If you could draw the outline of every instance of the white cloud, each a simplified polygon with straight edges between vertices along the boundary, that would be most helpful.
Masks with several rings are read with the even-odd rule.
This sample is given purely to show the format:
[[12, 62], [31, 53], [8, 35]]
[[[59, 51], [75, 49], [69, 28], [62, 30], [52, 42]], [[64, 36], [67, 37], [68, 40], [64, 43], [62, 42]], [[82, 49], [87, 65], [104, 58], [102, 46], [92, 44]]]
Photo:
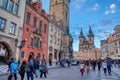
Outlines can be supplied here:
[[105, 10], [105, 15], [107, 15], [111, 12], [108, 10], [106, 12]]
[[97, 4], [96, 2], [92, 9], [94, 11], [98, 10], [99, 8], [98, 2]]
[[76, 9], [80, 9], [86, 1], [87, 0], [75, 0], [74, 4]]
[[107, 15], [111, 13], [112, 14], [116, 12], [116, 5], [114, 4], [112, 4], [108, 7], [110, 8], [105, 11], [105, 15]]
[[111, 10], [113, 10], [117, 7], [116, 6], [115, 4], [111, 4], [110, 7]]

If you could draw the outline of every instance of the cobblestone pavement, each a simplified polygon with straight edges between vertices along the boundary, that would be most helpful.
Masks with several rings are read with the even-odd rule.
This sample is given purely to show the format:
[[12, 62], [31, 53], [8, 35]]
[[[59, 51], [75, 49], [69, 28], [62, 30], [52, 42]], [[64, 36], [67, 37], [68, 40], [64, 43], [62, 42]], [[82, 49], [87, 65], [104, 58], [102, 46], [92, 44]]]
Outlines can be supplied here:
[[[110, 75], [104, 75], [103, 70], [99, 71], [96, 70], [96, 71], [91, 70], [89, 75], [87, 75], [85, 71], [84, 76], [81, 76], [80, 72], [79, 71], [79, 67], [77, 66], [72, 67], [74, 66], [70, 67], [72, 68], [65, 67], [67, 68], [62, 68], [50, 69], [46, 79], [44, 78], [40, 79], [39, 76], [36, 78], [33, 79], [36, 80], [120, 80], [120, 71], [117, 70], [120, 70], [120, 69], [112, 68], [112, 74]], [[2, 75], [4, 76], [0, 76], [0, 80], [7, 80], [7, 76], [9, 75]], [[19, 74], [18, 76], [18, 80], [20, 80]], [[26, 76], [25, 79], [26, 80]]]

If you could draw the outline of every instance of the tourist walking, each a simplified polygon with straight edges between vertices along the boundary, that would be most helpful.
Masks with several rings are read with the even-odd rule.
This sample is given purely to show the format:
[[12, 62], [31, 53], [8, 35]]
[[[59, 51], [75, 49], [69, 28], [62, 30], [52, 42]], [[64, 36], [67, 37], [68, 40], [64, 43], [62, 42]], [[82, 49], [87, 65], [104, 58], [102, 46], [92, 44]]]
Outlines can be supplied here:
[[102, 63], [103, 71], [104, 69], [104, 73], [106, 76], [107, 68], [107, 64], [105, 59]]
[[14, 61], [14, 59], [12, 57], [8, 62], [8, 72], [10, 69], [11, 65]]
[[90, 64], [88, 60], [86, 63], [87, 74], [89, 75], [90, 71]]
[[9, 68], [10, 73], [8, 77], [8, 80], [12, 80], [13, 75], [15, 79], [16, 80], [17, 80], [17, 73], [16, 75], [18, 68], [18, 61], [14, 60], [14, 61], [11, 65], [10, 70]]
[[92, 65], [93, 67], [94, 72], [95, 71], [96, 65], [96, 61], [93, 61]]
[[20, 77], [21, 75], [21, 80], [24, 80], [25, 71], [26, 65], [26, 61], [23, 61], [20, 67], [19, 71]]
[[47, 77], [46, 74], [48, 71], [47, 65], [46, 64], [44, 60], [42, 60], [42, 62], [40, 66], [40, 70], [41, 72], [40, 77], [41, 79], [44, 73], [44, 75], [45, 79]]
[[98, 71], [100, 71], [102, 63], [101, 64], [101, 60], [98, 60], [97, 65], [98, 63]]
[[83, 62], [81, 62], [80, 66], [80, 70], [82, 77], [84, 72], [85, 71], [84, 68], [85, 66]]
[[107, 68], [109, 76], [111, 74], [111, 70], [112, 64], [110, 60], [107, 60], [106, 64], [107, 62]]
[[27, 63], [25, 70], [27, 74], [27, 80], [30, 80], [31, 77], [31, 80], [34, 80], [34, 74], [35, 74], [37, 78], [37, 76], [35, 72], [35, 68], [34, 64], [33, 59], [29, 59], [31, 60]]

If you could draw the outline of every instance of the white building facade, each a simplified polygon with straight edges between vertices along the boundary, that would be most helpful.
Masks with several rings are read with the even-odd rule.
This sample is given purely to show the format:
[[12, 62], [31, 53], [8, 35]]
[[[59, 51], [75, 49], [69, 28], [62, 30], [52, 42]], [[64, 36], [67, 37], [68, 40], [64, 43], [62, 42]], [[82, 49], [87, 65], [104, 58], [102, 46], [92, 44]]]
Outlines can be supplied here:
[[63, 34], [61, 21], [58, 21], [57, 23], [55, 16], [56, 15], [51, 15], [49, 18], [49, 29], [48, 44], [48, 60], [50, 65], [52, 65], [52, 63], [60, 60], [62, 56], [61, 53], [61, 48], [62, 50], [61, 46], [62, 34]]
[[19, 50], [15, 45], [15, 39], [19, 40], [18, 41], [18, 44], [17, 44], [19, 47], [20, 42], [22, 39], [23, 22], [24, 18], [24, 14], [25, 10], [26, 0], [0, 0], [0, 54], [3, 54], [1, 55], [0, 55], [0, 59], [5, 59], [2, 61], [5, 61], [12, 57], [17, 58], [18, 60], [19, 54]]
[[108, 45], [107, 40], [101, 40], [101, 59], [106, 59], [104, 58], [108, 57]]

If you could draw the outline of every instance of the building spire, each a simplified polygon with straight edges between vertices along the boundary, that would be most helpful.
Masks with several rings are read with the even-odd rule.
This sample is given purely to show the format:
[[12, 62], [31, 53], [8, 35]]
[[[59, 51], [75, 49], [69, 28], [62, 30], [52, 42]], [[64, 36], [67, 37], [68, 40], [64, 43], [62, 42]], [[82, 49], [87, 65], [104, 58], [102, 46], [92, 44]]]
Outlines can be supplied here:
[[88, 37], [94, 37], [94, 35], [91, 28], [91, 25], [89, 25], [89, 32]]
[[81, 39], [83, 36], [83, 32], [81, 27], [80, 35]]

